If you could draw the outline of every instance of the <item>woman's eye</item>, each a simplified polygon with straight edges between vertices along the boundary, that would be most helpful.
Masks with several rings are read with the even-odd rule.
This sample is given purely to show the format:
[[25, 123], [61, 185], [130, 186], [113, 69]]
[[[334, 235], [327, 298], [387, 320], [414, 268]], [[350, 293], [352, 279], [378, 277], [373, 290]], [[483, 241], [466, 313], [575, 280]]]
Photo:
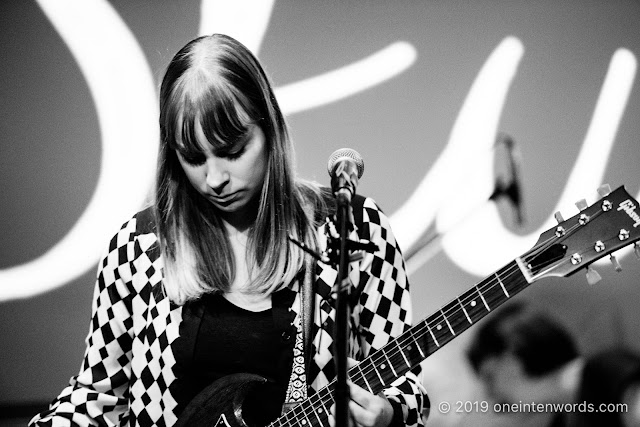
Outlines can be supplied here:
[[241, 148], [240, 149], [233, 152], [226, 153], [225, 157], [229, 159], [230, 160], [235, 160], [241, 157], [244, 153], [246, 149], [246, 145]]
[[248, 146], [250, 145], [253, 134], [253, 128], [249, 128], [244, 134], [240, 136], [237, 140], [232, 146], [230, 150], [224, 152], [222, 156], [230, 160], [235, 160], [240, 158], [246, 151]]
[[188, 164], [196, 166], [204, 164], [206, 160], [205, 156], [196, 154], [194, 155], [183, 155], [185, 154], [181, 155], [181, 156], [185, 162], [189, 163]]

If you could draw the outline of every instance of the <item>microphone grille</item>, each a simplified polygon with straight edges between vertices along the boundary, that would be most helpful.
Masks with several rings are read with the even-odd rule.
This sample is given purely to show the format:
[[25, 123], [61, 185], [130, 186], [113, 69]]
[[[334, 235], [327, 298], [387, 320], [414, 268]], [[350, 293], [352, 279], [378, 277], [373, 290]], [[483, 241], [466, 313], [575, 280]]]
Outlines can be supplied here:
[[350, 159], [354, 161], [358, 170], [358, 180], [362, 177], [364, 170], [364, 162], [362, 156], [356, 151], [352, 149], [348, 148], [342, 148], [333, 152], [330, 157], [328, 163], [328, 171], [329, 175], [331, 175], [335, 165], [340, 160], [344, 158]]

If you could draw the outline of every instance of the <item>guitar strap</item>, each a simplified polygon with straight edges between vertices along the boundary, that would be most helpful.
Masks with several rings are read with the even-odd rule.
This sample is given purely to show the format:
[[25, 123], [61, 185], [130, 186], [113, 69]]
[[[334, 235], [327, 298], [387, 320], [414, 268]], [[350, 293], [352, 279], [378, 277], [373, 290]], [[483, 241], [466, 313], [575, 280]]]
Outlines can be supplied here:
[[302, 286], [301, 311], [301, 316], [303, 325], [302, 329], [303, 345], [303, 352], [306, 367], [308, 370], [311, 356], [311, 330], [314, 312], [314, 297], [313, 286], [315, 279], [314, 269], [315, 263], [313, 259], [307, 255], [305, 261], [305, 265], [304, 278]]
[[307, 399], [307, 383], [306, 372], [308, 371], [311, 354], [311, 325], [313, 317], [313, 302], [314, 260], [309, 256], [305, 256], [305, 262], [302, 282], [300, 285], [300, 315], [295, 325], [297, 330], [296, 339], [294, 346], [294, 353], [292, 370], [283, 407], [283, 413], [287, 411], [297, 404]]

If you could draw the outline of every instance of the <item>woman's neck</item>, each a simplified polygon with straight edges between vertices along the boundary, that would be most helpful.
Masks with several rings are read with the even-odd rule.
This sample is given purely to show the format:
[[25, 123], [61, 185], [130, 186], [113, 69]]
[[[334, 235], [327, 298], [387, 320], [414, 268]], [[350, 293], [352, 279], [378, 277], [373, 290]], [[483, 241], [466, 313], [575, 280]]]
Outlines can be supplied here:
[[229, 290], [225, 292], [224, 297], [235, 305], [243, 308], [247, 310], [256, 312], [265, 310], [271, 307], [271, 299], [269, 294], [254, 291], [251, 287], [251, 269], [247, 263], [247, 248], [248, 230], [240, 231], [236, 231], [229, 234], [229, 239], [233, 253], [235, 262], [235, 270], [234, 279], [230, 286]]
[[234, 277], [233, 281], [230, 285], [230, 292], [247, 292], [251, 277], [250, 269], [247, 262], [248, 240], [249, 229], [239, 230], [232, 226], [225, 224], [228, 238], [233, 256], [235, 269], [233, 277]]

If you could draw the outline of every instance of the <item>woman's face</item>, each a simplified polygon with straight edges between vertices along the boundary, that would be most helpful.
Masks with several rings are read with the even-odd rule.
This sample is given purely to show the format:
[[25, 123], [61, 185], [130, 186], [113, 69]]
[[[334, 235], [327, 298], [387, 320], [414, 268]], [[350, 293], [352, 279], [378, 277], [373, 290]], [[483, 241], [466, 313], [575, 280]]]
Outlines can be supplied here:
[[235, 217], [254, 218], [257, 208], [257, 204], [264, 182], [267, 169], [267, 160], [264, 133], [260, 127], [254, 124], [249, 126], [246, 135], [230, 148], [223, 151], [216, 150], [208, 143], [200, 125], [196, 128], [196, 136], [203, 150], [203, 155], [192, 158], [186, 158], [178, 152], [178, 159], [188, 179], [195, 189], [215, 206], [222, 214], [223, 218], [229, 221]]

